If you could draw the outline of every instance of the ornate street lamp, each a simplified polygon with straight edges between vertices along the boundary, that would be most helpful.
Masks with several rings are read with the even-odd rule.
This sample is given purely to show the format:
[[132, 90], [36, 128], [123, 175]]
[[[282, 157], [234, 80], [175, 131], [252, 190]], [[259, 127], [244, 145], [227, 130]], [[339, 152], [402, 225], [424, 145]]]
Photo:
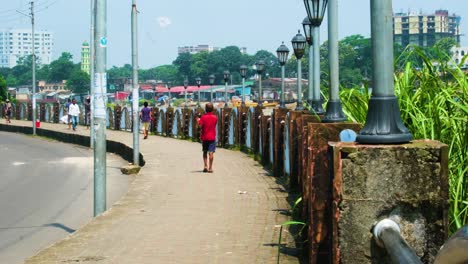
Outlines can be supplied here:
[[328, 0], [304, 0], [306, 11], [311, 24], [312, 34], [312, 42], [313, 54], [312, 59], [313, 63], [311, 64], [309, 61], [309, 67], [313, 66], [313, 94], [312, 107], [313, 111], [317, 114], [324, 114], [325, 112], [322, 106], [320, 95], [320, 60], [319, 39], [320, 35], [319, 28], [322, 22], [327, 5]]
[[329, 61], [329, 67], [330, 71], [329, 78], [330, 78], [329, 99], [327, 105], [327, 110], [325, 116], [321, 121], [327, 123], [342, 122], [347, 120], [342, 111], [342, 107], [341, 102], [339, 96], [339, 70], [338, 47], [338, 0], [329, 0], [328, 13], [328, 29]]
[[289, 50], [284, 44], [284, 41], [277, 50], [277, 55], [279, 63], [281, 67], [281, 91], [280, 108], [284, 109], [285, 107], [285, 86], [284, 82], [285, 74], [285, 65], [287, 61]]
[[215, 79], [215, 75], [211, 74], [210, 76], [209, 74], [209, 81], [211, 88], [211, 98], [210, 96], [211, 102], [214, 102], [213, 95], [213, 87]]
[[293, 47], [294, 53], [297, 59], [297, 103], [296, 110], [303, 110], [302, 93], [302, 73], [301, 60], [304, 54], [305, 48], [307, 41], [305, 37], [298, 30], [298, 34], [294, 36], [291, 42]]
[[183, 83], [185, 92], [184, 94], [185, 100], [185, 108], [187, 108], [187, 94], [188, 82], [187, 78], [185, 78]]
[[228, 106], [228, 94], [227, 96], [228, 90], [227, 86], [230, 76], [230, 72], [227, 70], [223, 72], [224, 79], [225, 83], [225, 106], [223, 107], [227, 108]]
[[240, 74], [242, 78], [242, 106], [245, 106], [245, 95], [244, 91], [245, 87], [245, 79], [247, 72], [247, 66], [245, 65], [241, 65], [240, 68]]
[[198, 98], [197, 107], [200, 107], [200, 91], [201, 79], [202, 78], [198, 77], [194, 80], [196, 80], [196, 83], [198, 87]]
[[394, 71], [392, 15], [392, 0], [371, 0], [371, 33], [373, 60], [373, 88], [371, 97], [369, 103], [366, 122], [359, 134], [356, 141], [360, 143], [375, 144], [382, 144], [403, 143], [408, 142], [412, 139], [412, 135], [402, 122], [397, 98], [394, 93]]
[[262, 106], [262, 99], [263, 95], [262, 90], [262, 74], [265, 68], [265, 64], [264, 60], [260, 60], [255, 64], [257, 73], [259, 77], [259, 94], [258, 105], [261, 106]]

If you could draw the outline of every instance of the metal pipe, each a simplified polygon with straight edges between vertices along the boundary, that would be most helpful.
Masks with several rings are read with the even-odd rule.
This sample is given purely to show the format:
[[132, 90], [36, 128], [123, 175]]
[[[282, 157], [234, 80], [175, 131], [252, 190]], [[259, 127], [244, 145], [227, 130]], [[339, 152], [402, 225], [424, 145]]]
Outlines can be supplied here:
[[282, 109], [286, 108], [285, 105], [285, 72], [285, 65], [282, 65], [281, 68], [281, 89], [280, 106], [278, 106]]
[[317, 114], [322, 114], [325, 112], [322, 106], [320, 92], [320, 44], [319, 40], [320, 36], [320, 28], [314, 25], [312, 28], [313, 48], [312, 46], [313, 55], [312, 62], [313, 60], [312, 68], [313, 66], [312, 72], [313, 78], [312, 82], [313, 86], [313, 96], [312, 105], [313, 111]]
[[302, 93], [302, 67], [301, 63], [302, 63], [300, 58], [298, 58], [297, 61], [297, 73], [298, 71], [297, 80], [297, 103], [296, 110], [303, 110]]
[[313, 90], [313, 50], [312, 52], [313, 46], [311, 45], [309, 45], [309, 54], [308, 69], [308, 94], [307, 103], [310, 105], [312, 105], [313, 97], [314, 99]]
[[94, 113], [94, 83], [95, 61], [95, 51], [94, 42], [95, 20], [94, 22], [95, 16], [94, 17], [95, 1], [97, 0], [91, 0], [91, 11], [90, 34], [90, 56], [89, 60], [90, 66], [90, 107], [91, 112], [90, 117], [88, 121], [90, 122], [90, 148], [94, 148], [95, 137], [94, 128], [94, 118], [92, 113]]
[[102, 213], [106, 210], [106, 112], [105, 108], [106, 104], [107, 82], [106, 66], [107, 38], [107, 11], [107, 0], [96, 0], [95, 15], [95, 50], [96, 54], [95, 79], [94, 109], [95, 135], [96, 135], [94, 153], [94, 216], [100, 215]]
[[330, 77], [329, 99], [327, 105], [325, 117], [322, 120], [322, 122], [330, 123], [347, 121], [342, 110], [341, 102], [339, 96], [339, 59], [338, 52], [339, 54], [338, 41], [338, 0], [329, 0], [328, 5], [328, 34]]
[[36, 74], [35, 70], [36, 66], [35, 67], [36, 62], [35, 47], [35, 27], [34, 6], [34, 1], [31, 1], [31, 13], [32, 33], [32, 119], [33, 135], [36, 135], [36, 78], [35, 74]]
[[132, 101], [133, 133], [133, 164], [139, 166], [139, 124], [139, 95], [138, 72], [138, 50], [137, 27], [137, 15], [136, 0], [132, 0], [131, 23], [132, 45], [132, 62], [133, 72], [132, 70], [133, 78], [133, 92]]
[[450, 263], [457, 264], [468, 263], [468, 225], [466, 225], [461, 228], [446, 241], [440, 250], [435, 259], [434, 264], [445, 264]]
[[259, 100], [258, 105], [261, 106], [262, 106], [262, 93], [263, 95], [262, 88], [262, 74], [260, 71], [259, 76]]
[[377, 243], [380, 247], [385, 248], [393, 263], [397, 264], [401, 263], [410, 264], [423, 264], [419, 258], [411, 247], [409, 247], [405, 240], [402, 237], [400, 233], [400, 229], [397, 223], [389, 219], [383, 219], [374, 227], [373, 231], [374, 237]]

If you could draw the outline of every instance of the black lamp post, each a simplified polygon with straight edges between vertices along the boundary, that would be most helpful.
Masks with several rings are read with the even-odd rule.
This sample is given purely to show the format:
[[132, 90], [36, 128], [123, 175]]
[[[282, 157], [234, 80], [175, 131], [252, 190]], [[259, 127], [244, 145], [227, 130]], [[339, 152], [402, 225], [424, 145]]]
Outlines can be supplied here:
[[187, 108], [187, 94], [188, 82], [187, 78], [185, 78], [184, 83], [183, 82], [185, 93], [184, 92], [185, 101], [185, 108]]
[[313, 73], [313, 69], [312, 65], [313, 57], [312, 46], [313, 42], [312, 37], [312, 30], [311, 23], [308, 16], [306, 16], [303, 21], [302, 23], [305, 35], [306, 40], [309, 46], [309, 56], [308, 60], [309, 64], [308, 71], [308, 91], [307, 102], [310, 106], [311, 105], [314, 97], [313, 88], [313, 78], [312, 80]]
[[324, 114], [325, 112], [322, 106], [321, 98], [320, 93], [320, 54], [319, 39], [320, 35], [319, 28], [322, 22], [327, 6], [328, 0], [304, 0], [305, 6], [310, 23], [312, 34], [312, 42], [313, 54], [312, 59], [313, 63], [309, 62], [309, 67], [313, 66], [313, 96], [312, 105], [313, 111], [317, 114]]
[[284, 109], [285, 108], [285, 85], [284, 81], [285, 75], [285, 65], [287, 61], [289, 50], [284, 44], [284, 41], [277, 50], [277, 54], [279, 63], [281, 67], [281, 91], [280, 108]]
[[209, 81], [211, 88], [211, 98], [210, 96], [211, 102], [214, 102], [213, 95], [213, 87], [215, 79], [215, 77], [212, 73], [210, 76], [209, 74]]
[[291, 42], [293, 47], [294, 53], [297, 59], [297, 103], [296, 110], [303, 110], [302, 93], [302, 73], [301, 60], [304, 54], [305, 48], [307, 41], [305, 37], [298, 31], [298, 35], [294, 36]]
[[259, 77], [259, 94], [258, 105], [261, 106], [262, 106], [262, 99], [263, 95], [262, 90], [262, 74], [265, 68], [265, 64], [264, 60], [260, 60], [255, 64], [257, 73]]
[[196, 80], [196, 83], [198, 87], [198, 98], [197, 107], [200, 107], [200, 91], [201, 79], [202, 78], [198, 77], [194, 80]]
[[393, 39], [392, 18], [392, 0], [371, 0], [371, 27], [373, 64], [374, 70], [372, 95], [370, 99], [369, 104], [366, 121], [356, 140], [358, 143], [379, 144], [383, 144], [402, 143], [409, 142], [412, 138], [410, 131], [406, 128], [401, 119], [397, 96], [395, 96], [394, 89]]
[[328, 11], [328, 31], [329, 61], [329, 67], [330, 71], [329, 78], [330, 82], [329, 83], [329, 99], [327, 105], [327, 110], [322, 122], [327, 123], [343, 122], [347, 120], [343, 113], [342, 108], [341, 102], [339, 96], [339, 69], [338, 46], [338, 0], [329, 0]]
[[247, 72], [247, 66], [245, 65], [241, 65], [240, 68], [240, 74], [242, 78], [242, 106], [245, 106], [245, 90], [244, 92], [245, 86], [245, 79]]
[[223, 72], [224, 79], [225, 83], [225, 106], [223, 107], [227, 108], [228, 106], [228, 90], [227, 86], [230, 76], [230, 72], [227, 70]]

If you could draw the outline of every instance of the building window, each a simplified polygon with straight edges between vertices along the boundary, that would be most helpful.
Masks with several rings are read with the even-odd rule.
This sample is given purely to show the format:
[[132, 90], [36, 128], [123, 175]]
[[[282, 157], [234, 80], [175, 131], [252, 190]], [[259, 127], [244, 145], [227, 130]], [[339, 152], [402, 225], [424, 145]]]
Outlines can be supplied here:
[[464, 56], [465, 55], [465, 51], [463, 49], [461, 52], [461, 56]]

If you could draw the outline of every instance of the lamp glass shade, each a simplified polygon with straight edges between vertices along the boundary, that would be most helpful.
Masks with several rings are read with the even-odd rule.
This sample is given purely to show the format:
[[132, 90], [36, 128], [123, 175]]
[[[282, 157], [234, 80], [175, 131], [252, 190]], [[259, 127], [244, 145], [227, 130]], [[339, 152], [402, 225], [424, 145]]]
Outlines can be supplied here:
[[305, 17], [302, 23], [305, 35], [306, 40], [309, 45], [312, 45], [312, 25], [310, 21], [308, 16], [306, 17]]
[[263, 72], [265, 68], [265, 64], [264, 60], [259, 60], [256, 64], [256, 68], [258, 73], [262, 73]]
[[196, 83], [199, 87], [201, 84], [201, 79], [202, 78], [198, 77], [194, 80], [196, 80]]
[[184, 85], [184, 89], [187, 89], [188, 85], [188, 81], [189, 80], [185, 79], [183, 85]]
[[226, 70], [226, 71], [223, 72], [224, 80], [226, 82], [229, 80], [230, 76], [230, 72]]
[[312, 26], [313, 26], [317, 27], [321, 25], [326, 9], [328, 2], [328, 0], [304, 0], [304, 4], [306, 9], [307, 14], [311, 22]]
[[213, 85], [215, 80], [215, 76], [213, 74], [209, 76], [209, 81], [210, 85]]
[[245, 65], [241, 65], [240, 68], [240, 74], [242, 78], [245, 78], [247, 73], [247, 66]]
[[284, 45], [284, 41], [277, 50], [277, 54], [278, 60], [281, 66], [285, 65], [286, 64], [289, 52], [289, 49]]
[[298, 31], [298, 34], [295, 35], [292, 40], [292, 44], [295, 56], [296, 56], [296, 58], [300, 59], [302, 58], [304, 54], [305, 48], [307, 42], [305, 37]]

